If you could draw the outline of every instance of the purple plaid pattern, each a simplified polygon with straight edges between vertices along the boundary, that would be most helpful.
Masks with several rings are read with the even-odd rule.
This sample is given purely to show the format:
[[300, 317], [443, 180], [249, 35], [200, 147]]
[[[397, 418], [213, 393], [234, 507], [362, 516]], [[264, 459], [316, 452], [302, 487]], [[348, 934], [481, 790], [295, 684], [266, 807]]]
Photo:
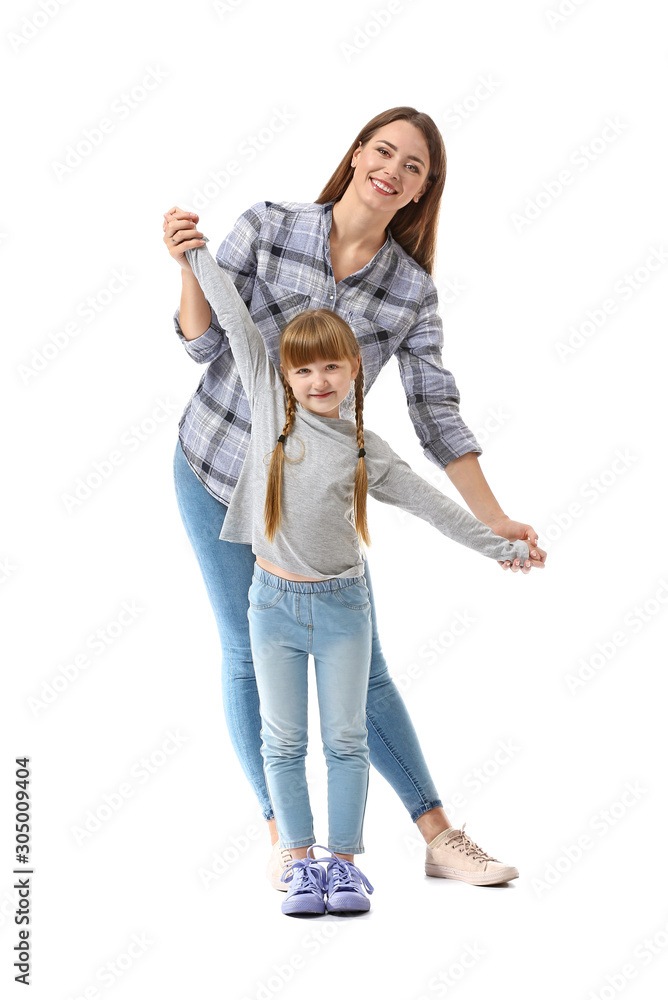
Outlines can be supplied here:
[[[365, 393], [369, 391], [384, 364], [396, 355], [412, 421], [426, 456], [441, 468], [464, 453], [483, 451], [459, 413], [459, 393], [453, 376], [442, 364], [443, 335], [434, 280], [388, 235], [384, 245], [366, 266], [336, 284], [332, 271], [329, 243], [333, 204], [258, 202], [241, 215], [216, 254], [217, 263], [228, 271], [263, 337], [272, 362], [279, 368], [279, 342], [282, 329], [293, 316], [307, 309], [330, 308], [343, 317], [353, 329], [360, 344], [365, 374]], [[247, 453], [250, 434], [250, 409], [227, 338], [212, 309], [212, 324], [203, 335], [189, 342], [183, 337], [176, 310], [174, 320], [176, 331], [190, 357], [207, 367], [179, 422], [179, 437], [188, 462], [211, 494], [228, 505]], [[351, 415], [352, 392], [340, 411], [342, 416]]]

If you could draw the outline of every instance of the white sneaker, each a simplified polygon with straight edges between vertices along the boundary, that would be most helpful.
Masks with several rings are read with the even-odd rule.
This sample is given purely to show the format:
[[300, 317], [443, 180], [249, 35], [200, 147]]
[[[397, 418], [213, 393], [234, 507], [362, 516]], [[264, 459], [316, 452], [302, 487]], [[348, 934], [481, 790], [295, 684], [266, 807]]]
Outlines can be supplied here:
[[281, 877], [283, 872], [294, 860], [289, 849], [280, 847], [280, 842], [276, 841], [272, 848], [272, 853], [266, 868], [266, 874], [273, 888], [278, 890], [287, 892], [289, 885], [285, 882], [281, 881]]
[[465, 822], [460, 830], [452, 828], [443, 831], [426, 847], [425, 873], [430, 876], [460, 880], [476, 885], [493, 885], [509, 881], [518, 877], [520, 872], [514, 867], [505, 865], [490, 856], [474, 843], [465, 832]]

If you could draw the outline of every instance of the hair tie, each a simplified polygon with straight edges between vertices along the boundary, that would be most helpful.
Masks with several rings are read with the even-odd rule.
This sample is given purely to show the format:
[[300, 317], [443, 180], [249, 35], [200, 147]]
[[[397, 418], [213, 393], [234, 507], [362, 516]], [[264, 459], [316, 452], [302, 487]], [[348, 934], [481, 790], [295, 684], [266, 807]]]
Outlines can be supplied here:
[[358, 457], [360, 458], [365, 456], [366, 453], [364, 448], [360, 448], [358, 453]]
[[286, 438], [284, 434], [281, 434], [278, 438], [278, 442], [285, 442]]

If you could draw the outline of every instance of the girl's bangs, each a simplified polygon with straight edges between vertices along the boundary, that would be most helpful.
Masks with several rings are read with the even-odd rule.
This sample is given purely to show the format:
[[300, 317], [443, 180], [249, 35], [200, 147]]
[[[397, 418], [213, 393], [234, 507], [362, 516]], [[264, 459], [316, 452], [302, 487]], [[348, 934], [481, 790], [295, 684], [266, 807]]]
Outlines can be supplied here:
[[328, 310], [313, 310], [300, 314], [288, 323], [282, 334], [280, 347], [281, 363], [288, 369], [298, 368], [309, 364], [317, 360], [336, 361], [347, 359], [353, 360], [359, 352], [354, 334], [348, 325], [336, 314]]

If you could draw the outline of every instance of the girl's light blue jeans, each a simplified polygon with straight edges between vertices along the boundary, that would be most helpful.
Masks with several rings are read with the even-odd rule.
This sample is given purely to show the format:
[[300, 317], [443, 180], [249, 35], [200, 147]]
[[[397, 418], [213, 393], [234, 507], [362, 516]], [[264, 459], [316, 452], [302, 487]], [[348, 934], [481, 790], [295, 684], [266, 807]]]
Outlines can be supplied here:
[[[219, 537], [227, 507], [208, 492], [188, 464], [178, 440], [174, 458], [174, 476], [177, 501], [184, 526], [199, 563], [218, 628], [222, 650], [223, 705], [232, 744], [242, 767], [260, 803], [264, 818], [272, 819], [274, 815], [266, 784], [261, 749], [259, 699], [249, 638], [248, 599], [255, 563], [251, 546], [223, 541]], [[372, 650], [366, 708], [367, 737], [370, 763], [393, 787], [414, 821], [425, 812], [442, 804], [428, 769], [415, 731], [401, 696], [389, 673], [379, 640], [372, 585], [366, 561], [364, 575], [370, 597], [372, 621]]]
[[305, 769], [308, 735], [308, 672], [309, 654], [314, 658], [322, 743], [327, 764], [328, 784], [329, 851], [341, 854], [363, 854], [362, 830], [367, 797], [369, 768], [366, 721], [366, 703], [372, 639], [371, 605], [364, 577], [307, 582], [287, 580], [270, 573], [256, 564], [248, 596], [248, 616], [252, 654], [260, 701], [262, 754], [267, 785], [274, 810], [281, 847], [309, 847], [315, 840]]

